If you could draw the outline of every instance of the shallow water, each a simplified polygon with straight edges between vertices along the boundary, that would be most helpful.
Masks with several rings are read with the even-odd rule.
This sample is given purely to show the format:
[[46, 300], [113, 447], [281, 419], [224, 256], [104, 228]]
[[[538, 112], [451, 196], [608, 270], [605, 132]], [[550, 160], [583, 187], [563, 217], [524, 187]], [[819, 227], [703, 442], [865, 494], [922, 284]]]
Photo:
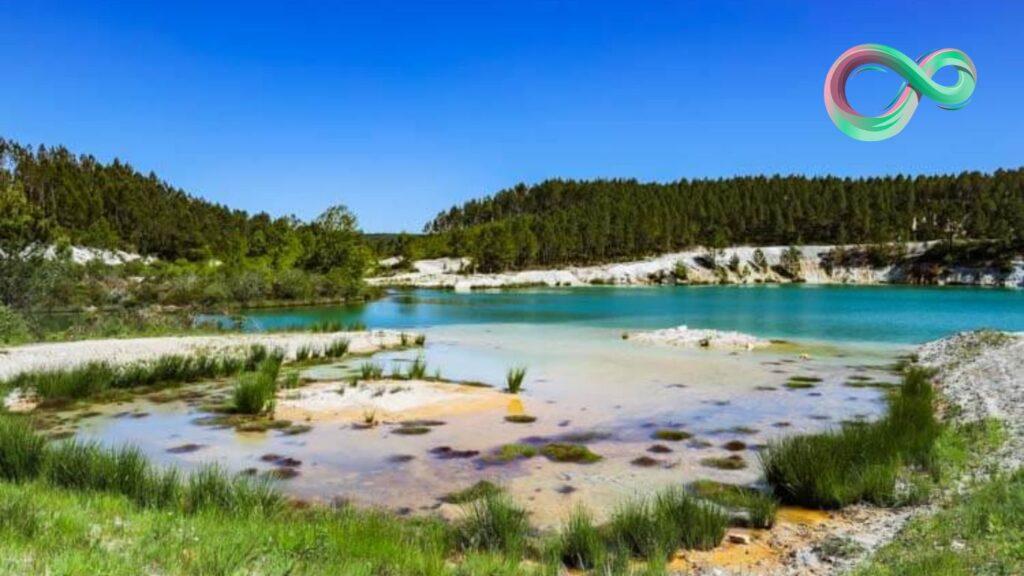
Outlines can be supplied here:
[[[398, 436], [390, 424], [362, 431], [345, 422], [318, 422], [308, 434], [246, 433], [197, 426], [191, 422], [202, 414], [180, 402], [156, 405], [145, 400], [105, 409], [109, 412], [146, 412], [146, 418], [98, 417], [83, 421], [79, 434], [110, 443], [134, 442], [161, 462], [187, 467], [213, 460], [235, 470], [272, 468], [259, 458], [270, 452], [301, 459], [300, 475], [281, 484], [288, 493], [327, 501], [338, 497], [409, 512], [432, 511], [442, 495], [484, 479], [500, 482], [531, 510], [537, 526], [557, 524], [577, 501], [586, 502], [601, 515], [628, 496], [658, 487], [705, 478], [744, 483], [758, 480], [756, 447], [780, 435], [824, 429], [846, 419], [873, 419], [885, 410], [882, 390], [843, 385], [854, 374], [892, 382], [895, 377], [878, 368], [913, 348], [907, 344], [982, 325], [1024, 330], [1024, 301], [1017, 292], [980, 290], [767, 288], [746, 288], [533, 290], [520, 292], [458, 294], [432, 291], [404, 292], [354, 310], [336, 309], [262, 311], [254, 315], [254, 325], [267, 329], [324, 319], [365, 322], [370, 327], [409, 327], [429, 335], [425, 349], [378, 354], [375, 360], [387, 366], [423, 355], [431, 373], [438, 367], [446, 379], [502, 385], [509, 366], [528, 366], [525, 392], [510, 397], [506, 409], [441, 417], [446, 423], [421, 436]], [[501, 466], [484, 466], [478, 458], [441, 460], [429, 451], [440, 446], [489, 453], [505, 443], [597, 431], [603, 434], [587, 445], [605, 459], [590, 465], [557, 463], [538, 457]], [[736, 329], [795, 341], [754, 352], [691, 350], [647, 345], [621, 339], [623, 330], [683, 325]], [[750, 447], [739, 452], [749, 468], [727, 472], [700, 465], [704, 457], [729, 455], [721, 444], [740, 439]], [[362, 359], [307, 369], [305, 376], [328, 380], [339, 379]], [[663, 427], [682, 429], [708, 444], [652, 441], [652, 432]], [[790, 390], [782, 386], [792, 375], [813, 375], [824, 379], [814, 389]], [[504, 422], [504, 414], [521, 412], [538, 417], [531, 425]], [[166, 449], [188, 443], [205, 446], [192, 454], [169, 454]], [[654, 468], [639, 468], [630, 461], [645, 455], [660, 460]], [[671, 454], [650, 454], [646, 449], [657, 442], [672, 447]], [[414, 457], [398, 464], [388, 459], [398, 454]], [[739, 426], [756, 429], [753, 433], [733, 431]]]

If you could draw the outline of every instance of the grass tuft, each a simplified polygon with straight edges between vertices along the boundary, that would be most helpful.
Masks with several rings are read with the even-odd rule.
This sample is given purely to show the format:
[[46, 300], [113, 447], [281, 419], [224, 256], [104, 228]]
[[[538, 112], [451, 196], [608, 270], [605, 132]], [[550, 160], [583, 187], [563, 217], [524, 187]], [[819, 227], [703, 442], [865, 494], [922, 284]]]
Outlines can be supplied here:
[[522, 389], [527, 371], [526, 367], [519, 366], [508, 369], [506, 376], [506, 392], [513, 394], [518, 394]]

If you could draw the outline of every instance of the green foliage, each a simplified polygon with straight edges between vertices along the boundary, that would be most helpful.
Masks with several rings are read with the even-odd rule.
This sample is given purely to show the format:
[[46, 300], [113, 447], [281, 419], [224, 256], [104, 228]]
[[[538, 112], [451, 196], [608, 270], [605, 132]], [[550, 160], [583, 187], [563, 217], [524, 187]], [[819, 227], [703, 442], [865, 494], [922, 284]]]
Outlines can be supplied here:
[[778, 500], [772, 495], [753, 488], [721, 483], [708, 480], [698, 480], [688, 486], [688, 490], [698, 498], [716, 503], [725, 507], [738, 509], [744, 511], [747, 517], [745, 524], [749, 527], [763, 529], [771, 528], [774, 524], [778, 506]]
[[561, 530], [558, 543], [560, 559], [568, 567], [580, 570], [589, 570], [597, 566], [605, 556], [605, 545], [599, 530], [594, 524], [591, 514], [582, 506], [577, 506]]
[[[955, 176], [884, 177], [853, 180], [834, 177], [764, 176], [644, 184], [635, 180], [548, 180], [532, 186], [518, 185], [481, 200], [473, 200], [440, 213], [425, 228], [433, 235], [412, 239], [425, 257], [470, 256], [481, 271], [542, 266], [595, 263], [642, 257], [702, 245], [718, 248], [729, 245], [866, 244], [881, 246], [893, 242], [945, 239], [950, 246], [955, 238], [992, 238], [1019, 253], [1024, 240], [1024, 198], [1018, 193], [1024, 181], [1024, 170], [1000, 170], [988, 175], [968, 171]], [[883, 262], [899, 256], [880, 246], [871, 258]], [[795, 278], [800, 274], [792, 256], [781, 266]], [[754, 265], [768, 267], [755, 256]]]
[[31, 332], [28, 324], [24, 318], [15, 311], [0, 303], [0, 344], [15, 344], [24, 342], [31, 339]]
[[360, 380], [380, 380], [383, 376], [383, 366], [377, 363], [369, 362], [365, 362], [360, 365]]
[[350, 341], [345, 338], [336, 338], [329, 343], [323, 350], [323, 355], [324, 357], [333, 359], [340, 358], [346, 355], [349, 349]]
[[835, 508], [861, 501], [882, 505], [897, 504], [897, 479], [904, 464], [927, 469], [935, 465], [934, 447], [942, 429], [934, 414], [934, 392], [927, 372], [921, 369], [912, 369], [905, 374], [903, 385], [889, 397], [889, 411], [885, 418], [873, 423], [845, 426], [839, 430], [812, 435], [791, 436], [772, 443], [761, 454], [761, 465], [767, 481], [776, 495], [785, 503], [822, 508]]
[[508, 369], [506, 376], [506, 391], [512, 394], [518, 394], [522, 389], [523, 384], [527, 371], [526, 367], [513, 367]]
[[[263, 361], [268, 358], [266, 350], [261, 347], [253, 347], [245, 359], [229, 354], [216, 358], [203, 354], [192, 356], [166, 355], [152, 361], [144, 361], [115, 367], [107, 362], [95, 361], [70, 369], [47, 370], [20, 374], [4, 384], [9, 387], [18, 387], [33, 390], [42, 398], [48, 400], [70, 400], [94, 397], [110, 390], [194, 382], [201, 380], [233, 375], [239, 372], [243, 365], [256, 366], [258, 356]], [[280, 358], [275, 362], [279, 369]]]
[[30, 480], [38, 476], [43, 467], [46, 450], [46, 440], [34, 432], [26, 419], [0, 415], [0, 479], [17, 482]]
[[406, 374], [407, 378], [412, 379], [425, 379], [427, 375], [427, 367], [426, 363], [422, 357], [417, 357], [410, 365]]
[[486, 480], [481, 480], [468, 488], [445, 495], [440, 499], [444, 502], [452, 504], [465, 504], [487, 497], [498, 494], [502, 491], [500, 487]]
[[512, 502], [510, 498], [500, 493], [491, 493], [470, 503], [465, 517], [458, 526], [457, 535], [460, 547], [465, 550], [479, 550], [499, 552], [515, 557], [521, 555], [526, 545], [529, 529], [526, 511]]
[[274, 399], [276, 391], [276, 381], [263, 371], [259, 372], [242, 374], [235, 384], [232, 397], [232, 408], [235, 413], [253, 415], [263, 414], [273, 409]]
[[541, 453], [549, 459], [556, 462], [584, 463], [587, 464], [597, 462], [601, 460], [601, 456], [593, 452], [587, 447], [581, 444], [574, 444], [557, 442], [547, 444], [541, 449]]

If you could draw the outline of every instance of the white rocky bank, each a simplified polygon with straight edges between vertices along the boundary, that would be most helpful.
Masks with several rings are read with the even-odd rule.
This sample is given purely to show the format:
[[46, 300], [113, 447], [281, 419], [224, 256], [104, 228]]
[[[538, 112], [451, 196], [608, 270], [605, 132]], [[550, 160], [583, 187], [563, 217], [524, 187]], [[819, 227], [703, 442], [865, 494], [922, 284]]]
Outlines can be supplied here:
[[[704, 248], [666, 254], [638, 261], [557, 269], [516, 271], [488, 274], [466, 274], [461, 271], [471, 263], [468, 258], [447, 258], [415, 261], [414, 271], [371, 278], [369, 283], [384, 286], [403, 286], [463, 290], [525, 286], [579, 286], [596, 284], [643, 285], [660, 283], [672, 277], [679, 263], [686, 267], [688, 284], [733, 284], [786, 283], [794, 281], [777, 270], [789, 246], [760, 247], [768, 265], [764, 270], [752, 264], [757, 247], [740, 246], [723, 249], [717, 258], [718, 269], [709, 269], [700, 262], [709, 252]], [[800, 281], [810, 284], [896, 284], [909, 282], [905, 269], [898, 266], [876, 268], [865, 266], [842, 266], [826, 269], [821, 260], [836, 246], [824, 245], [797, 246], [801, 254]], [[1010, 274], [987, 268], [955, 268], [946, 271], [935, 283], [989, 286], [1024, 287], [1024, 261], [1016, 260]], [[931, 243], [909, 243], [907, 247], [907, 257], [912, 258], [923, 253]], [[739, 273], [726, 266], [735, 255], [741, 263]]]
[[751, 335], [733, 331], [722, 331], [710, 329], [692, 329], [684, 325], [672, 328], [649, 331], [628, 332], [624, 335], [625, 339], [636, 342], [691, 348], [718, 348], [751, 350], [770, 346], [771, 342]]

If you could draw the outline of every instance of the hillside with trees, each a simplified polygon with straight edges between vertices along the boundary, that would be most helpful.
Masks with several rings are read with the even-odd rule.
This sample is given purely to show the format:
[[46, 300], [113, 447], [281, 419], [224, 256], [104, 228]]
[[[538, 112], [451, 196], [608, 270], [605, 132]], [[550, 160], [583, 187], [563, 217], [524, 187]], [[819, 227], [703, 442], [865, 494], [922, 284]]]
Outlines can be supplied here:
[[472, 257], [479, 271], [487, 271], [595, 263], [642, 257], [701, 245], [718, 248], [730, 245], [865, 244], [904, 241], [975, 239], [989, 241], [1016, 250], [1024, 243], [1024, 169], [987, 173], [967, 172], [954, 176], [933, 176], [845, 179], [832, 177], [810, 178], [800, 176], [748, 177], [712, 180], [685, 180], [669, 183], [644, 183], [634, 180], [550, 180], [531, 186], [521, 185], [443, 212], [428, 224], [413, 253]]
[[[38, 311], [96, 308], [129, 310], [155, 304], [204, 308], [231, 307], [283, 303], [310, 303], [359, 299], [367, 296], [363, 278], [374, 258], [354, 215], [342, 205], [332, 207], [309, 223], [291, 217], [273, 218], [264, 213], [252, 215], [191, 196], [151, 174], [144, 175], [119, 160], [104, 164], [89, 156], [76, 156], [64, 148], [28, 147], [0, 139], [0, 305], [27, 317]], [[125, 250], [156, 258], [113, 267], [100, 262], [76, 263], [66, 256], [70, 246]]]

